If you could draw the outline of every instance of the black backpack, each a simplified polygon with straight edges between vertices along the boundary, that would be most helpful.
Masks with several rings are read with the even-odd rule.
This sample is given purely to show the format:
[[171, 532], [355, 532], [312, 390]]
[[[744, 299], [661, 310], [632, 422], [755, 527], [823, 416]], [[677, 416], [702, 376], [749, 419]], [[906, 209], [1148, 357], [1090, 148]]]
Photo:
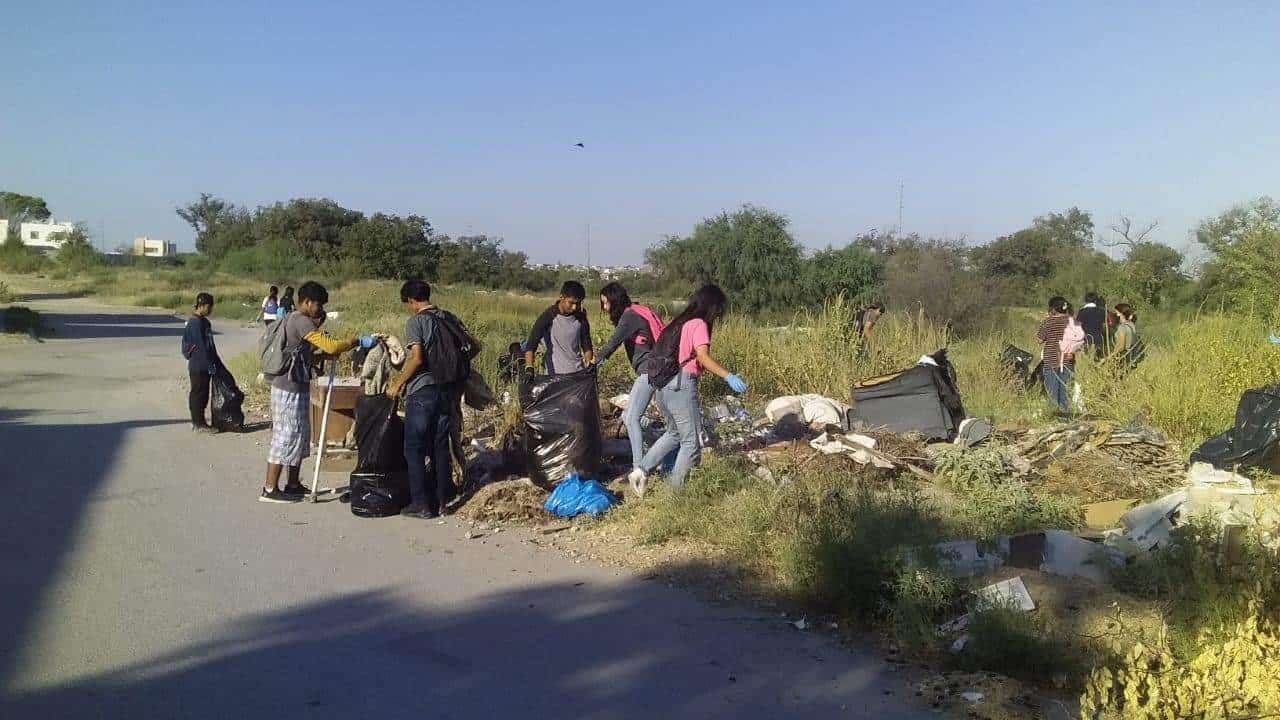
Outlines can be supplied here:
[[426, 357], [426, 369], [437, 384], [449, 384], [465, 380], [471, 372], [471, 360], [480, 352], [480, 345], [468, 333], [456, 316], [446, 311], [434, 309], [425, 311], [436, 321], [430, 344], [424, 350]]
[[656, 348], [645, 360], [643, 371], [648, 377], [648, 381], [652, 388], [658, 390], [663, 388], [682, 371], [682, 365], [686, 363], [693, 357], [685, 358], [683, 362], [677, 362], [676, 353], [670, 354], [659, 352]]

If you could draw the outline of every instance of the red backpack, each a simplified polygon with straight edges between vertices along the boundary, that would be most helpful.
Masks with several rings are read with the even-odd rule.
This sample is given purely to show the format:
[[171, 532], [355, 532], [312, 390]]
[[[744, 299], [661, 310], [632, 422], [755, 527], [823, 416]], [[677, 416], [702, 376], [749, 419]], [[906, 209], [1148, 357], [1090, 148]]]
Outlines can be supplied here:
[[[653, 310], [647, 306], [633, 303], [627, 309], [641, 316], [648, 324], [651, 337], [654, 343], [666, 326]], [[634, 339], [635, 344], [642, 345], [648, 343], [643, 334], [638, 333]]]

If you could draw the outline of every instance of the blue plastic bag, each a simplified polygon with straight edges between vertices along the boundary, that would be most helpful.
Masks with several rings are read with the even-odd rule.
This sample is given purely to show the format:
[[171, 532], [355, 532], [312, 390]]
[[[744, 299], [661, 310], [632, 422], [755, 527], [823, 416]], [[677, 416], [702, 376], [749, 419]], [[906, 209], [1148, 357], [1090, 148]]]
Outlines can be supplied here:
[[594, 517], [602, 514], [620, 500], [596, 480], [582, 479], [575, 473], [562, 480], [548, 496], [544, 504], [544, 509], [555, 515], [566, 518], [571, 518], [582, 513], [586, 513]]

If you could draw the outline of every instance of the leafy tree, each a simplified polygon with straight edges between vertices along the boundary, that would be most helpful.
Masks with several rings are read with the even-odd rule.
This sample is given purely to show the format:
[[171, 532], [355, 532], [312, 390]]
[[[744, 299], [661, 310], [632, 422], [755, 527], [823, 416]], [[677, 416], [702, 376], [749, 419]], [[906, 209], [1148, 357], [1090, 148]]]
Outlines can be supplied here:
[[866, 247], [855, 242], [838, 249], [828, 247], [804, 261], [804, 288], [806, 300], [811, 304], [817, 304], [827, 299], [842, 295], [851, 303], [864, 303], [870, 301], [878, 291], [883, 280], [885, 268], [884, 263], [876, 253]]
[[1133, 245], [1122, 264], [1126, 286], [1138, 295], [1145, 304], [1159, 307], [1169, 291], [1186, 279], [1180, 270], [1183, 260], [1182, 254], [1176, 250], [1165, 245], [1151, 241], [1142, 241]]
[[975, 248], [973, 257], [980, 272], [990, 278], [1005, 278], [1025, 282], [1039, 280], [1049, 277], [1054, 271], [1059, 248], [1047, 232], [1033, 228], [1027, 228], [999, 238], [983, 247]]
[[250, 225], [249, 211], [207, 193], [201, 193], [200, 199], [176, 210], [177, 214], [192, 227], [196, 234], [195, 245], [198, 251], [216, 259], [235, 249], [249, 247], [255, 244]]
[[77, 271], [102, 264], [103, 259], [100, 253], [93, 247], [86, 230], [82, 224], [77, 224], [72, 231], [55, 233], [50, 239], [60, 244], [56, 256], [57, 262], [67, 268]]
[[507, 288], [525, 288], [528, 280], [528, 258], [525, 253], [516, 251], [502, 250], [497, 278], [497, 286]]
[[1241, 203], [1213, 218], [1206, 219], [1199, 224], [1195, 233], [1197, 241], [1204, 245], [1210, 252], [1219, 253], [1252, 234], [1255, 238], [1258, 233], [1265, 233], [1280, 227], [1280, 204], [1269, 197], [1263, 196], [1247, 203]]
[[0, 191], [0, 217], [8, 220], [8, 233], [5, 241], [14, 240], [20, 242], [20, 226], [22, 222], [47, 220], [52, 214], [43, 198], [6, 191]]
[[736, 307], [747, 312], [787, 311], [799, 297], [796, 280], [803, 277], [801, 248], [788, 231], [789, 220], [783, 215], [768, 209], [745, 205], [732, 214], [725, 212], [700, 222], [688, 238], [671, 237], [647, 253], [647, 259], [665, 278], [683, 280], [695, 284], [713, 282], [719, 284]]
[[1280, 209], [1268, 198], [1261, 198], [1248, 204], [1235, 206], [1217, 217], [1204, 221], [1197, 232], [1197, 239], [1214, 253], [1204, 266], [1200, 286], [1202, 300], [1254, 314], [1273, 316], [1280, 312], [1276, 300], [1280, 295], [1280, 278], [1275, 271], [1280, 265]]
[[440, 261], [439, 276], [443, 283], [472, 283], [485, 287], [498, 287], [498, 281], [503, 269], [503, 259], [502, 240], [482, 235], [460, 237], [443, 244]]
[[[343, 240], [346, 230], [359, 226], [365, 218], [362, 213], [342, 207], [333, 200], [303, 198], [258, 209], [253, 218], [253, 234], [257, 242], [282, 239], [302, 257], [320, 262], [334, 261], [342, 257]], [[351, 244], [348, 237], [346, 247], [350, 252]]]
[[1047, 235], [1052, 244], [1058, 247], [1075, 247], [1086, 250], [1092, 246], [1094, 238], [1094, 224], [1090, 214], [1075, 206], [1061, 213], [1051, 213], [1034, 219], [1031, 229], [1040, 231]]
[[435, 279], [441, 253], [440, 244], [434, 240], [432, 228], [424, 217], [413, 215], [401, 217], [377, 213], [366, 221], [344, 228], [340, 232], [344, 249], [343, 255], [355, 260], [364, 273], [377, 277], [403, 279], [416, 278]]

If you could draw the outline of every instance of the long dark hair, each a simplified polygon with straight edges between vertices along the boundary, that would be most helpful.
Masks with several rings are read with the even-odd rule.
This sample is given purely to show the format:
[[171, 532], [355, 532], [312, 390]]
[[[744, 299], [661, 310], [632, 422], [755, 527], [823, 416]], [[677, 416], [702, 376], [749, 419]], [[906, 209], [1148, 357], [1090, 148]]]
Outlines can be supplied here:
[[655, 348], [657, 352], [674, 355], [678, 352], [681, 333], [684, 324], [690, 320], [699, 319], [705, 321], [710, 332], [715, 322], [722, 316], [727, 303], [727, 298], [722, 290], [714, 284], [708, 284], [695, 291], [689, 298], [685, 307], [662, 332]]
[[632, 303], [626, 288], [615, 280], [602, 287], [599, 294], [609, 301], [609, 315], [610, 319], [614, 327], [618, 324], [623, 313]]

